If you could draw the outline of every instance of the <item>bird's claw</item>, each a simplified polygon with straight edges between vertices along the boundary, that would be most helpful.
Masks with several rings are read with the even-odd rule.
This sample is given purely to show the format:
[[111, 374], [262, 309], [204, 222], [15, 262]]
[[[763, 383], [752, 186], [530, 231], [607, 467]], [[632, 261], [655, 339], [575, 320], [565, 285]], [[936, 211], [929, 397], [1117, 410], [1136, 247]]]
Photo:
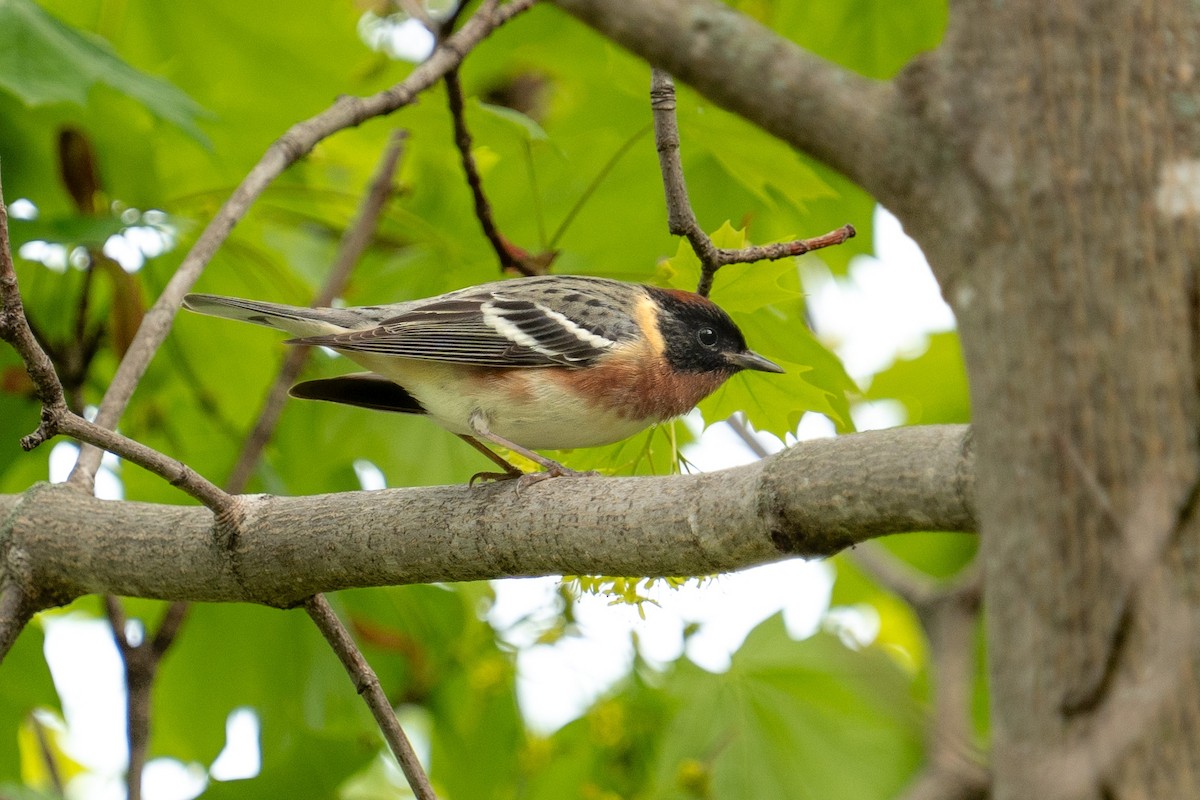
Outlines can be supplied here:
[[571, 469], [560, 464], [554, 464], [543, 471], [524, 474], [517, 479], [517, 489], [518, 493], [536, 484], [553, 478], [566, 477], [597, 477], [601, 474], [596, 471], [579, 471]]
[[519, 479], [526, 476], [526, 473], [518, 472], [484, 472], [475, 473], [469, 480], [469, 486], [473, 486], [478, 481], [482, 483], [506, 481], [507, 480]]
[[520, 472], [484, 472], [476, 473], [470, 480], [469, 485], [474, 485], [476, 481], [485, 482], [515, 480], [518, 493], [536, 484], [552, 478], [565, 477], [599, 477], [600, 473], [594, 470], [584, 471], [575, 470], [560, 464], [554, 464], [543, 471], [526, 473]]

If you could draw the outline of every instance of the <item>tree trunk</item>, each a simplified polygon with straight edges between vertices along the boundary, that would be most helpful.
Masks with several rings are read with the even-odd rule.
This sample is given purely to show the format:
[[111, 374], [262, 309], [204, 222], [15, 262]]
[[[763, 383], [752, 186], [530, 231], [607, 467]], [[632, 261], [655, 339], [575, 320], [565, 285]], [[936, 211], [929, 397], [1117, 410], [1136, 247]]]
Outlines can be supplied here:
[[1200, 30], [1195, 6], [1181, 0], [1138, 3], [1029, 0], [954, 3], [946, 43], [904, 75], [900, 86], [934, 133], [945, 164], [892, 203], [935, 267], [945, 295], [958, 316], [971, 383], [986, 594], [996, 799], [1200, 797], [1200, 619], [1197, 598], [1197, 359], [1196, 227], [1200, 220], [1200, 169], [1196, 62]]

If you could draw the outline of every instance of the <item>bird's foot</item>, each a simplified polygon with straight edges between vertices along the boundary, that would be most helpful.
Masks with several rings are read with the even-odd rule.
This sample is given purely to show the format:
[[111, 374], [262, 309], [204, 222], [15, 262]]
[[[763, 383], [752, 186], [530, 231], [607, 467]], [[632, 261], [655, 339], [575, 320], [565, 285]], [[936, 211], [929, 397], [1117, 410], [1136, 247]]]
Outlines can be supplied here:
[[577, 471], [556, 462], [550, 462], [546, 469], [540, 472], [525, 473], [518, 478], [517, 488], [519, 492], [531, 486], [549, 479], [563, 477], [599, 477], [600, 473], [594, 470], [584, 471]]
[[572, 469], [560, 464], [556, 464], [543, 471], [535, 472], [480, 472], [473, 475], [468, 484], [472, 486], [478, 481], [482, 483], [516, 480], [517, 491], [520, 492], [529, 487], [549, 479], [561, 477], [598, 477], [602, 474], [595, 470], [581, 471]]
[[468, 485], [473, 485], [477, 481], [484, 482], [517, 480], [517, 492], [548, 479], [559, 477], [598, 477], [600, 473], [593, 471], [580, 472], [484, 430], [475, 432], [480, 436], [509, 449], [544, 467], [544, 471], [528, 473], [524, 472], [480, 443], [477, 439], [471, 436], [459, 434], [462, 439], [492, 460], [505, 471], [501, 472], [480, 472], [472, 476]]
[[498, 482], [523, 478], [527, 474], [519, 471], [511, 472], [487, 472], [486, 471], [476, 473], [470, 478], [468, 486], [472, 486], [478, 481], [482, 483]]

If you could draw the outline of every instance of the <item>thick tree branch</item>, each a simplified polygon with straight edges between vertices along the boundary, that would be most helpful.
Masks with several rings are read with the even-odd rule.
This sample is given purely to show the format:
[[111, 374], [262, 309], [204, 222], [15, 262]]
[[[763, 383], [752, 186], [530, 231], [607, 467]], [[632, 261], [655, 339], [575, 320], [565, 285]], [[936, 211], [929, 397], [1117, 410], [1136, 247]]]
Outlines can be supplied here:
[[[487, 4], [454, 34], [441, 43], [431, 56], [397, 85], [369, 97], [343, 96], [325, 111], [288, 129], [267, 151], [209, 223], [142, 322], [105, 395], [96, 418], [97, 426], [114, 428], [157, 349], [168, 334], [183, 297], [193, 285], [210, 259], [257, 197], [284, 170], [309, 152], [317, 143], [336, 132], [403, 107], [459, 64], [468, 52], [496, 28], [533, 5], [534, 0], [513, 0], [502, 5]], [[70, 481], [90, 489], [103, 452], [94, 447], [84, 447]]]
[[651, 478], [575, 478], [546, 481], [518, 494], [512, 485], [456, 486], [295, 497], [239, 496], [230, 511], [217, 520], [205, 509], [126, 502], [105, 502], [70, 487], [39, 484], [20, 496], [0, 496], [0, 546], [26, 553], [27, 592], [40, 608], [91, 592], [176, 600], [247, 601], [290, 607], [314, 594], [349, 587], [558, 574], [677, 575], [728, 571], [791, 556], [823, 556], [878, 535], [913, 530], [971, 531], [975, 528], [973, 462], [966, 426], [931, 426], [865, 433], [803, 443], [755, 464], [715, 473]]
[[686, 236], [701, 264], [701, 275], [696, 292], [705, 297], [709, 296], [715, 274], [722, 266], [733, 263], [744, 263], [798, 256], [825, 247], [843, 243], [856, 234], [855, 229], [849, 224], [818, 237], [762, 246], [748, 246], [734, 250], [718, 248], [700, 226], [690, 203], [680, 156], [680, 140], [676, 117], [676, 99], [674, 83], [664, 70], [653, 68], [650, 93], [656, 141], [668, 215], [668, 228], [672, 234]]
[[713, 0], [553, 0], [558, 5], [624, 47], [696, 88], [704, 96], [834, 167], [885, 200], [910, 182], [920, 142], [903, 112], [893, 84], [870, 80], [811, 54], [734, 9]]

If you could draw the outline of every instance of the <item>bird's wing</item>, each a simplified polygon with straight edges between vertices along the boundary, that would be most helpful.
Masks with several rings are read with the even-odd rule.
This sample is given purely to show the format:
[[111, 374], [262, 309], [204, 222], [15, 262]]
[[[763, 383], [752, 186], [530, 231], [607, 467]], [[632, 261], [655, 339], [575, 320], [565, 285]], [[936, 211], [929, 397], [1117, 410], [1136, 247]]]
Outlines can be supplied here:
[[342, 333], [293, 339], [288, 343], [323, 346], [342, 351], [352, 351], [416, 359], [495, 367], [588, 366], [631, 333], [627, 330], [612, 331], [601, 325], [598, 316], [573, 314], [573, 307], [565, 307], [552, 296], [531, 299], [498, 289], [479, 293], [458, 294], [418, 305], [375, 326]]

